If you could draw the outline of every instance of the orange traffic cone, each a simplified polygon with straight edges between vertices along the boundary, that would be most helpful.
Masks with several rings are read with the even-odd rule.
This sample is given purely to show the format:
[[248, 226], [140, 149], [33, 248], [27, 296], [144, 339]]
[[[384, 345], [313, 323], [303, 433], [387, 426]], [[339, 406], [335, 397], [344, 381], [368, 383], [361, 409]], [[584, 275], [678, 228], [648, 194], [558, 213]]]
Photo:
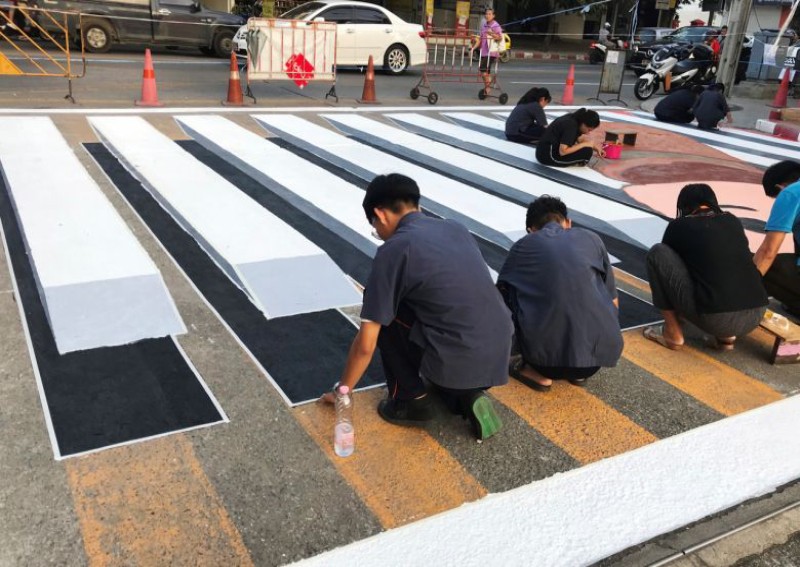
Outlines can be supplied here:
[[671, 88], [671, 84], [672, 76], [671, 72], [667, 72], [664, 79], [664, 88], [665, 92], [669, 93]]
[[150, 48], [145, 50], [145, 61], [143, 73], [143, 78], [141, 100], [134, 101], [137, 106], [149, 106], [153, 107], [164, 106], [158, 101], [155, 75]]
[[572, 64], [569, 69], [568, 74], [565, 85], [565, 88], [561, 103], [564, 105], [572, 105], [574, 102], [574, 87], [575, 79], [574, 64]]
[[366, 76], [361, 98], [356, 101], [363, 104], [378, 104], [375, 91], [375, 77], [373, 59], [372, 54], [369, 57]]
[[769, 118], [772, 120], [780, 120], [781, 116], [780, 109], [786, 108], [788, 97], [788, 87], [790, 75], [790, 69], [785, 69], [779, 88], [771, 105], [770, 105], [774, 110], [770, 111]]
[[230, 74], [228, 88], [227, 100], [221, 102], [226, 106], [243, 106], [244, 104], [237, 59], [235, 53], [231, 52]]

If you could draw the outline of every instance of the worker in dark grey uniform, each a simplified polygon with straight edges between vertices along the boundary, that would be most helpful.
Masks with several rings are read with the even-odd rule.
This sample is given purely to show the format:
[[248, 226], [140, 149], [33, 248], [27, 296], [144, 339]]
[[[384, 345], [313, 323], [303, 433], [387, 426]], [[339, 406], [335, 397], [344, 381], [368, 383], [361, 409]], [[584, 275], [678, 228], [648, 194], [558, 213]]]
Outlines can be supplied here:
[[581, 385], [602, 367], [614, 367], [621, 356], [623, 344], [618, 317], [618, 300], [614, 277], [604, 244], [596, 234], [584, 229], [572, 228], [564, 203], [559, 198], [543, 195], [530, 204], [526, 218], [527, 235], [514, 244], [498, 278], [498, 286], [512, 312], [521, 359], [512, 363], [510, 370], [511, 375], [534, 389], [541, 391], [549, 391], [553, 380], [567, 380], [576, 385]]
[[699, 96], [693, 108], [693, 113], [698, 123], [698, 128], [706, 130], [716, 130], [720, 121], [725, 119], [730, 125], [733, 121], [731, 112], [724, 94], [724, 85], [719, 83], [710, 86], [703, 92]]
[[657, 120], [668, 123], [687, 124], [691, 123], [694, 119], [693, 108], [697, 100], [699, 94], [703, 92], [704, 88], [698, 84], [691, 88], [680, 88], [672, 91], [658, 103], [654, 109], [654, 114]]
[[[489, 438], [503, 426], [484, 390], [505, 384], [513, 330], [510, 314], [494, 284], [476, 243], [466, 228], [453, 221], [428, 217], [418, 210], [420, 194], [416, 182], [402, 174], [379, 175], [368, 186], [363, 206], [368, 220], [384, 243], [375, 256], [364, 294], [360, 329], [351, 347], [340, 383], [354, 389], [371, 360], [375, 349], [379, 347], [388, 387], [388, 397], [377, 406], [380, 416], [394, 424], [415, 425], [433, 418], [427, 385], [438, 392], [450, 408], [472, 421], [479, 439]], [[326, 394], [323, 398], [332, 402], [332, 395]]]

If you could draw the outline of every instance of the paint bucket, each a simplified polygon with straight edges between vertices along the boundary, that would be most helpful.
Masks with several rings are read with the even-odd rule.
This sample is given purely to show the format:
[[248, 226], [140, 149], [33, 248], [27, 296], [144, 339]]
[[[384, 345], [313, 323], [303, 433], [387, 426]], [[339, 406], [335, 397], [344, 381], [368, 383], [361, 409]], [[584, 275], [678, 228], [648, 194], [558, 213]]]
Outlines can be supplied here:
[[605, 152], [605, 157], [608, 159], [620, 159], [622, 151], [622, 147], [621, 144], [607, 143], [602, 145]]

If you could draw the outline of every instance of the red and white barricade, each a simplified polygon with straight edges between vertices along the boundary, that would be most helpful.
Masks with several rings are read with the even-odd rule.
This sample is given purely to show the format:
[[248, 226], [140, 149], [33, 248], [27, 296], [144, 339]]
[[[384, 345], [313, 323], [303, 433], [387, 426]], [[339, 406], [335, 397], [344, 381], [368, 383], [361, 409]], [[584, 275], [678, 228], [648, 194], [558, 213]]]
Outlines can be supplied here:
[[338, 101], [335, 89], [336, 71], [336, 24], [331, 22], [313, 22], [298, 20], [251, 18], [248, 22], [247, 44], [248, 52], [247, 78], [248, 82], [248, 96], [252, 96], [249, 84], [251, 80], [278, 81], [287, 80], [292, 81], [301, 89], [313, 82], [331, 82], [331, 87], [325, 97], [332, 96]]
[[411, 98], [415, 100], [421, 96], [426, 97], [430, 105], [438, 102], [438, 94], [433, 90], [432, 83], [439, 82], [447, 82], [472, 83], [484, 85], [484, 73], [489, 75], [488, 93], [484, 87], [479, 90], [478, 97], [482, 100], [489, 98], [497, 98], [502, 105], [508, 101], [508, 95], [504, 93], [497, 79], [500, 57], [480, 57], [480, 48], [477, 36], [471, 36], [460, 33], [444, 33], [437, 31], [426, 33], [427, 57], [423, 67], [422, 77], [410, 93]]

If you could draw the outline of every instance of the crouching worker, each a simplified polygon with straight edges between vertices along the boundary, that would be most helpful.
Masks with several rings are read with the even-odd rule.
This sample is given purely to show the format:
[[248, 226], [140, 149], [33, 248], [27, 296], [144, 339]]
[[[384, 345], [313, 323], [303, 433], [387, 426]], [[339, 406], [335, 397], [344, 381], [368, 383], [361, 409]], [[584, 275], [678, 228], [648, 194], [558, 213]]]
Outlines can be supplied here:
[[498, 286], [512, 313], [521, 360], [511, 365], [510, 374], [538, 391], [548, 391], [554, 379], [567, 380], [576, 385], [581, 385], [602, 367], [615, 367], [622, 353], [623, 345], [618, 316], [618, 300], [614, 277], [604, 244], [596, 234], [580, 228], [572, 228], [565, 204], [558, 198], [544, 195], [529, 205], [526, 218], [527, 235], [514, 244], [498, 278]]
[[673, 90], [656, 105], [654, 112], [656, 119], [663, 122], [681, 124], [689, 124], [695, 119], [693, 109], [699, 95], [705, 90], [701, 85], [696, 85], [691, 88], [682, 88]]
[[[503, 426], [484, 390], [508, 383], [507, 368], [513, 330], [510, 314], [497, 291], [476, 243], [468, 230], [456, 222], [428, 217], [419, 210], [420, 191], [414, 180], [399, 174], [377, 176], [368, 186], [363, 204], [367, 219], [384, 243], [377, 251], [364, 293], [360, 329], [351, 347], [340, 383], [353, 389], [361, 378], [378, 346], [388, 386], [388, 397], [379, 404], [377, 413], [388, 422], [400, 425], [418, 425], [434, 417], [428, 387], [439, 394], [451, 410], [472, 421], [478, 439], [487, 439]], [[324, 401], [333, 401], [333, 394], [324, 394]]]
[[536, 143], [542, 136], [548, 123], [544, 109], [551, 101], [551, 96], [548, 89], [534, 87], [524, 94], [510, 114], [505, 124], [505, 136], [509, 141], [526, 144]]
[[598, 112], [582, 108], [576, 111], [562, 116], [553, 121], [545, 130], [537, 145], [536, 158], [539, 163], [559, 167], [566, 167], [576, 165], [587, 165], [595, 153], [601, 157], [605, 156], [602, 146], [589, 140], [587, 135], [601, 124]]
[[[771, 165], [765, 172], [762, 181], [763, 188], [767, 196], [776, 199], [765, 227], [766, 236], [754, 257], [757, 268], [764, 277], [763, 281], [769, 294], [784, 304], [784, 308], [794, 315], [800, 316], [800, 163], [788, 160]], [[794, 242], [794, 253], [778, 253], [787, 235], [791, 235]]]
[[677, 199], [677, 218], [669, 223], [660, 244], [653, 246], [647, 256], [647, 268], [654, 305], [661, 311], [664, 318], [664, 325], [644, 328], [644, 336], [670, 349], [677, 350], [685, 343], [679, 317], [684, 318], [712, 337], [712, 346], [722, 350], [732, 350], [737, 337], [749, 333], [758, 325], [766, 309], [768, 299], [752, 257], [743, 227], [738, 218], [721, 210], [711, 187], [705, 184], [690, 184], [683, 188]]

